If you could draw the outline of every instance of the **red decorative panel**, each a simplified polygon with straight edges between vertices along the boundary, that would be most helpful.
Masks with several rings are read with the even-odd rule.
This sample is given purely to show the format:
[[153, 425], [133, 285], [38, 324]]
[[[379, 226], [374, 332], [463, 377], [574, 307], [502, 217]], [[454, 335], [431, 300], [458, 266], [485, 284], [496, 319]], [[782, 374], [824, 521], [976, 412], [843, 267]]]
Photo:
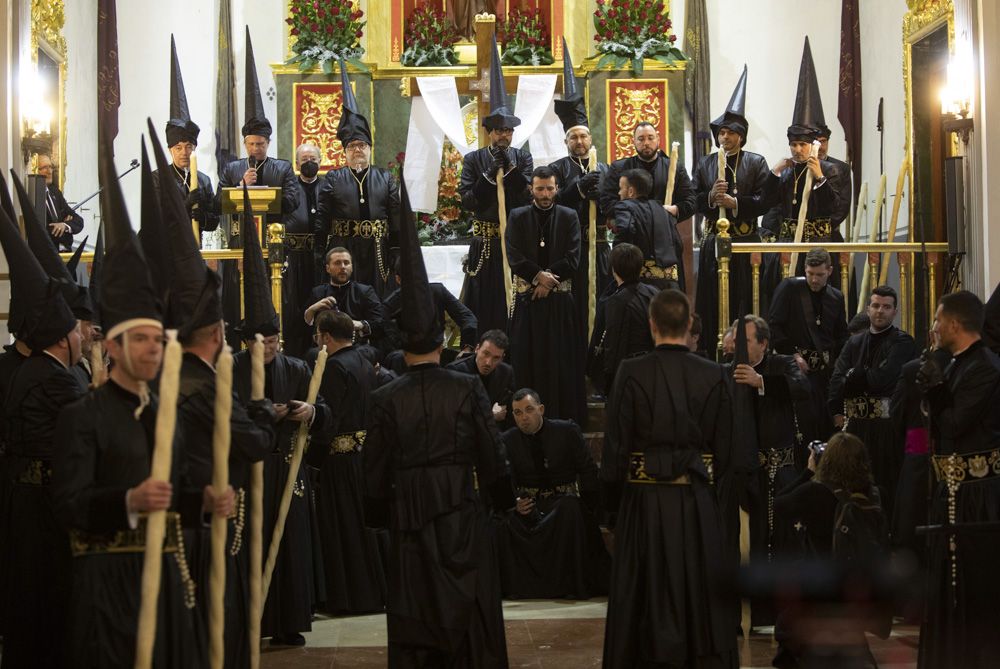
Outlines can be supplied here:
[[609, 162], [634, 155], [633, 130], [640, 121], [649, 122], [656, 128], [660, 136], [660, 147], [667, 151], [670, 145], [667, 107], [667, 81], [663, 79], [608, 79], [606, 91], [608, 154]]
[[293, 148], [303, 143], [313, 143], [321, 149], [321, 172], [346, 166], [346, 157], [340, 142], [335, 136], [341, 113], [342, 104], [341, 83], [329, 83], [295, 82], [293, 86]]

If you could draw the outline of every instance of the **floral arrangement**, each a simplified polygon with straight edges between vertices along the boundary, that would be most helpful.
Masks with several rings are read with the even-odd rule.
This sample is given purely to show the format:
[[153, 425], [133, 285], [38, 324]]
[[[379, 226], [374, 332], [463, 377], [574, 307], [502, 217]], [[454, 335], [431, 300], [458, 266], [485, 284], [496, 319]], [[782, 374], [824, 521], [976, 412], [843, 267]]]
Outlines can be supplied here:
[[291, 0], [289, 4], [289, 15], [285, 22], [291, 26], [290, 35], [296, 38], [291, 50], [296, 54], [287, 63], [298, 63], [300, 70], [309, 71], [318, 64], [326, 74], [333, 74], [340, 57], [362, 71], [368, 71], [360, 60], [364, 52], [360, 44], [366, 22], [361, 20], [365, 13], [351, 0]]
[[420, 67], [449, 66], [458, 64], [458, 56], [453, 45], [461, 39], [453, 22], [439, 8], [426, 4], [416, 7], [409, 17], [405, 34], [405, 49], [401, 57], [401, 63], [405, 66]]
[[[432, 214], [422, 213], [417, 214], [417, 224], [418, 234], [421, 244], [429, 245], [452, 242], [468, 236], [472, 218], [461, 206], [461, 197], [458, 190], [463, 161], [462, 154], [446, 139], [442, 158], [438, 197], [438, 210]], [[396, 159], [388, 164], [388, 168], [398, 179], [402, 179], [402, 169], [406, 154], [402, 153], [397, 154]]]
[[594, 16], [596, 50], [601, 54], [597, 66], [611, 65], [615, 69], [622, 69], [631, 61], [632, 69], [635, 74], [642, 74], [644, 58], [650, 58], [667, 64], [684, 59], [683, 53], [674, 46], [677, 38], [672, 32], [672, 23], [664, 9], [663, 0], [596, 0], [597, 6]]
[[549, 33], [543, 22], [538, 8], [524, 10], [514, 8], [508, 13], [505, 20], [497, 26], [498, 40], [503, 46], [501, 62], [504, 65], [529, 65], [536, 66], [553, 64], [554, 58], [550, 47], [551, 43]]

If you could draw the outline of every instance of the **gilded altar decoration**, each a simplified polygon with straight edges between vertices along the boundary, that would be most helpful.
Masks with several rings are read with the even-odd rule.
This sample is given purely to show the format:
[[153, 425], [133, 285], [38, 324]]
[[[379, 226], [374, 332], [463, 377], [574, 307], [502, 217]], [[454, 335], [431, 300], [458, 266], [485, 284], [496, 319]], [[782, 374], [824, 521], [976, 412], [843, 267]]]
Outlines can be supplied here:
[[365, 15], [355, 0], [326, 0], [322, 3], [311, 0], [290, 0], [288, 9], [289, 15], [285, 21], [290, 27], [289, 34], [290, 49], [294, 55], [288, 60], [288, 64], [298, 64], [301, 71], [308, 71], [318, 65], [324, 73], [333, 74], [340, 57], [362, 71], [367, 69], [360, 60], [364, 50], [360, 44], [366, 22], [361, 19]]
[[320, 170], [324, 172], [347, 165], [346, 156], [340, 142], [335, 136], [341, 113], [342, 95], [340, 83], [306, 83], [298, 82], [293, 84], [293, 139], [292, 146], [296, 147], [303, 143], [311, 143], [319, 147], [321, 158]]
[[608, 112], [607, 118], [608, 158], [609, 162], [634, 155], [633, 131], [639, 122], [650, 122], [659, 132], [661, 147], [670, 145], [667, 112], [667, 81], [662, 79], [608, 79], [606, 96]]
[[672, 23], [662, 0], [596, 0], [597, 6], [594, 16], [596, 50], [600, 53], [597, 68], [608, 66], [619, 71], [630, 64], [634, 73], [640, 76], [643, 72], [645, 59], [652, 59], [668, 65], [686, 58], [675, 45], [677, 38], [672, 31]]

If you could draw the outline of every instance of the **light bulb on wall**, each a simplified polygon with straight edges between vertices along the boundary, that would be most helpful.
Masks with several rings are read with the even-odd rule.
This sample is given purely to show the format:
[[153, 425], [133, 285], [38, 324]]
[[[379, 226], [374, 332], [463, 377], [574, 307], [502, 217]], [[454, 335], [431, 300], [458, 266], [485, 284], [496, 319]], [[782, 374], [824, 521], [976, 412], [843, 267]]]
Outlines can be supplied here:
[[945, 132], [955, 132], [966, 145], [974, 126], [972, 114], [975, 85], [975, 71], [969, 54], [960, 49], [950, 60], [947, 67], [947, 80], [940, 92], [942, 121], [942, 127]]
[[54, 112], [53, 104], [48, 98], [48, 86], [35, 69], [31, 68], [23, 75], [20, 86], [22, 130], [21, 146], [25, 164], [30, 163], [32, 155], [41, 154], [50, 152], [52, 143], [51, 128]]

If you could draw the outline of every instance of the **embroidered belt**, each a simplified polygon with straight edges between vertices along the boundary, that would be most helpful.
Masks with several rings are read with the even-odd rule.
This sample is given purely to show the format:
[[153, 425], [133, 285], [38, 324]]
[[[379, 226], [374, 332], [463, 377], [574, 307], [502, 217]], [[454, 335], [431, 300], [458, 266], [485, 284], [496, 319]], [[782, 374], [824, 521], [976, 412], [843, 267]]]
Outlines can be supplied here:
[[571, 483], [541, 488], [523, 487], [519, 489], [524, 495], [537, 499], [545, 499], [560, 496], [580, 497], [578, 481], [575, 481]]
[[379, 238], [385, 235], [386, 228], [386, 221], [381, 219], [361, 220], [354, 220], [336, 219], [332, 221], [331, 229], [333, 237], [346, 237]]
[[[524, 294], [529, 293], [534, 289], [534, 285], [531, 283], [526, 281], [519, 277], [515, 277], [515, 286], [517, 294]], [[559, 283], [552, 291], [558, 293], [570, 293], [572, 290], [572, 281], [570, 278]]]
[[647, 279], [666, 279], [676, 281], [678, 280], [678, 270], [676, 265], [665, 267], [658, 266], [654, 260], [646, 260], [640, 272], [640, 277]]
[[344, 454], [356, 452], [360, 452], [366, 437], [366, 430], [361, 430], [355, 432], [343, 433], [335, 436], [331, 442], [329, 453], [331, 455]]
[[867, 395], [863, 395], [858, 397], [845, 398], [845, 414], [848, 419], [888, 419], [890, 416], [890, 398], [886, 397], [871, 397]]
[[[728, 233], [734, 237], [742, 237], [754, 234], [757, 230], [754, 221], [730, 221], [730, 226]], [[707, 234], [717, 235], [718, 231], [716, 225], [718, 221], [712, 221]]]
[[758, 452], [759, 462], [761, 466], [766, 466], [770, 469], [778, 469], [787, 466], [794, 466], [794, 452], [792, 448], [775, 449], [771, 448], [764, 452]]
[[968, 454], [955, 454], [944, 456], [934, 456], [932, 460], [934, 471], [939, 481], [960, 483], [993, 478], [1000, 478], [1000, 448]]
[[[688, 473], [671, 480], [657, 479], [648, 474], [645, 467], [645, 452], [632, 452], [629, 457], [629, 472], [628, 481], [632, 483], [639, 483], [669, 485], [690, 485], [692, 481]], [[712, 454], [701, 453], [701, 457], [707, 471], [709, 483], [714, 483], [714, 458]]]
[[499, 224], [497, 223], [475, 220], [472, 222], [471, 232], [472, 236], [485, 237], [499, 237]]
[[[827, 217], [806, 220], [802, 238], [803, 243], [816, 240], [823, 241], [828, 241], [832, 233], [832, 226], [831, 219]], [[786, 219], [781, 223], [780, 235], [780, 239], [785, 240], [789, 240], [794, 239], [798, 223], [797, 219]]]
[[42, 459], [30, 459], [21, 461], [25, 463], [18, 473], [14, 475], [12, 480], [15, 484], [41, 486], [47, 486], [51, 484], [52, 476], [52, 470], [51, 461]]
[[831, 360], [831, 355], [830, 351], [819, 351], [805, 348], [795, 347], [796, 352], [808, 363], [811, 372], [823, 371], [829, 367]]
[[312, 250], [315, 244], [314, 235], [307, 233], [285, 233], [284, 239], [287, 249], [299, 251], [308, 250]]
[[[147, 517], [144, 513], [139, 519], [137, 528], [118, 531], [111, 534], [93, 534], [75, 530], [69, 532], [71, 550], [74, 557], [86, 555], [103, 554], [140, 553], [145, 552]], [[175, 512], [167, 512], [166, 530], [164, 535], [163, 552], [168, 553], [176, 552], [180, 543], [182, 543], [179, 514]]]

